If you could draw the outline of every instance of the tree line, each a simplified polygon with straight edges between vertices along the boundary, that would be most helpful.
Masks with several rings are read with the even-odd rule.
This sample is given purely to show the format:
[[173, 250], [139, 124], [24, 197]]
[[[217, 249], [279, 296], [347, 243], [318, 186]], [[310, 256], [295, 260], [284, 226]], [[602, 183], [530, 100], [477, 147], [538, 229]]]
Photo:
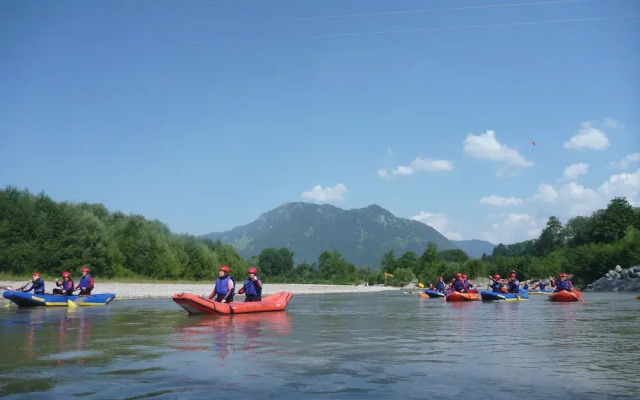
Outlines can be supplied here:
[[564, 271], [574, 274], [576, 283], [588, 283], [597, 279], [617, 264], [626, 267], [640, 263], [640, 208], [631, 206], [625, 198], [614, 198], [605, 209], [596, 211], [589, 217], [580, 216], [570, 219], [565, 225], [552, 215], [538, 238], [510, 245], [498, 244], [490, 255], [485, 255], [480, 259], [470, 259], [464, 251], [458, 249], [439, 251], [434, 243], [430, 243], [421, 255], [411, 251], [397, 256], [391, 250], [383, 255], [379, 266], [357, 266], [347, 261], [339, 251], [324, 251], [315, 262], [295, 265], [293, 252], [287, 248], [268, 248], [246, 261], [232, 246], [220, 242], [184, 234], [174, 234], [159, 220], [150, 221], [139, 215], [126, 215], [120, 212], [109, 212], [102, 204], [55, 202], [43, 193], [35, 195], [26, 190], [8, 187], [0, 191], [0, 273], [29, 274], [35, 270], [53, 276], [67, 270], [74, 272], [87, 264], [98, 278], [139, 278], [199, 280], [215, 280], [220, 265], [229, 265], [234, 276], [242, 279], [249, 265], [258, 267], [261, 275], [269, 282], [353, 284], [360, 283], [402, 285], [415, 280], [425, 283], [436, 282], [440, 275], [449, 280], [459, 271], [471, 277], [484, 277], [496, 273], [505, 275], [512, 270], [517, 270], [520, 278], [543, 278]]

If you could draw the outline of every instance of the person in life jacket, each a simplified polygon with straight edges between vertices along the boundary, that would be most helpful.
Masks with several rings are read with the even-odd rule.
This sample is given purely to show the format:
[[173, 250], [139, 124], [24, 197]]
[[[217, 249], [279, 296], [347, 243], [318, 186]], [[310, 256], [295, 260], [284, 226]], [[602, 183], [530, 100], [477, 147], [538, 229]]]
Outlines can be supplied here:
[[551, 278], [550, 276], [551, 286], [557, 288], [553, 291], [558, 292], [564, 290], [568, 291], [572, 291], [573, 287], [572, 283], [568, 279], [568, 274], [563, 272], [559, 274], [560, 280], [558, 281], [554, 280], [552, 276]]
[[53, 294], [61, 294], [69, 296], [73, 295], [74, 287], [74, 283], [71, 278], [71, 274], [67, 271], [62, 273], [63, 282], [56, 281], [57, 288], [53, 289]]
[[456, 273], [456, 278], [453, 285], [453, 289], [458, 292], [467, 292], [467, 288], [463, 279], [461, 273]]
[[519, 293], [520, 289], [520, 284], [515, 272], [512, 272], [510, 276], [509, 283], [508, 281], [507, 288], [509, 293]]
[[473, 283], [469, 281], [467, 276], [466, 274], [462, 274], [463, 283], [464, 283], [467, 290], [467, 291], [473, 288]]
[[436, 289], [439, 292], [444, 292], [445, 290], [445, 284], [442, 276], [440, 276], [439, 279]]
[[525, 282], [524, 286], [523, 284], [523, 290], [529, 290], [529, 286], [528, 283]]
[[90, 295], [94, 287], [94, 279], [90, 273], [90, 268], [86, 267], [81, 268], [82, 273], [82, 277], [80, 279], [78, 284], [75, 289], [80, 291], [79, 295]]
[[494, 274], [492, 278], [491, 277], [492, 282], [490, 286], [493, 292], [499, 293], [503, 291], [502, 290], [503, 285], [501, 280], [501, 276], [498, 274]]
[[[20, 291], [25, 292], [29, 292], [33, 290], [33, 294], [45, 294], [45, 283], [41, 276], [37, 271], [32, 274], [32, 281], [20, 288]], [[30, 284], [32, 285], [27, 290], [26, 288]]]
[[238, 292], [238, 294], [245, 294], [245, 302], [254, 302], [261, 301], [262, 287], [262, 282], [258, 275], [258, 270], [252, 267], [248, 269], [249, 277], [245, 281], [243, 286]]
[[215, 297], [214, 301], [218, 302], [227, 303], [232, 302], [235, 294], [235, 282], [234, 278], [229, 275], [230, 271], [228, 266], [221, 266], [219, 270], [219, 276], [216, 280], [215, 286], [212, 292], [207, 299], [211, 300]]
[[545, 290], [545, 289], [547, 285], [541, 278], [538, 283], [533, 287], [534, 291], [536, 289]]

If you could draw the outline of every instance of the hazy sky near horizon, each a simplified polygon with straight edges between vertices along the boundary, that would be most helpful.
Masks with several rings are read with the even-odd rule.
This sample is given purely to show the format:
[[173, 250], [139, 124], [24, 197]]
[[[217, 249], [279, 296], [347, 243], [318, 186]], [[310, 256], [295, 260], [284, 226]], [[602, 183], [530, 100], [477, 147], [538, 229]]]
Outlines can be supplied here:
[[394, 0], [228, 0], [194, 1], [140, 0], [97, 2], [63, 1], [0, 1], [0, 183], [47, 194], [57, 201], [104, 203], [108, 208], [164, 221], [175, 232], [203, 234], [243, 225], [283, 203], [297, 201], [329, 203], [348, 210], [376, 203], [397, 215], [426, 222], [451, 239], [481, 239], [508, 244], [537, 236], [551, 214], [565, 222], [575, 215], [589, 215], [619, 195], [640, 206], [640, 0]]

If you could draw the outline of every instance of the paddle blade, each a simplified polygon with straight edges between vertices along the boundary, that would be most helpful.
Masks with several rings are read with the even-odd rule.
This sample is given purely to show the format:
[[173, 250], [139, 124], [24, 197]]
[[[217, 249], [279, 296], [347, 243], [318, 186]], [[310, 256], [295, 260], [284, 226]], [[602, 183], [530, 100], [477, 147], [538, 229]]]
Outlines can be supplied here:
[[72, 301], [68, 299], [67, 301], [67, 305], [72, 309], [79, 307]]
[[11, 302], [9, 302], [4, 308], [8, 309], [9, 307], [10, 309]]

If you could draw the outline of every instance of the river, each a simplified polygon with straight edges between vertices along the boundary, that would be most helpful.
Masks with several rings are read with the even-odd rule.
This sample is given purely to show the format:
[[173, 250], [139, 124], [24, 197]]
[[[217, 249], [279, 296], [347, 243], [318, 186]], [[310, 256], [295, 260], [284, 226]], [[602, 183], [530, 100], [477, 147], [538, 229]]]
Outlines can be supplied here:
[[165, 399], [240, 398], [282, 399], [299, 398], [366, 399], [379, 398], [426, 399], [481, 398], [502, 399], [525, 398], [570, 399], [640, 398], [640, 301], [634, 299], [636, 294], [585, 293], [586, 303], [550, 303], [546, 296], [534, 296], [527, 302], [484, 302], [452, 303], [399, 292], [384, 292], [375, 294], [295, 295], [286, 312], [230, 316], [190, 316], [170, 300], [117, 300], [105, 307], [0, 309], [0, 396], [7, 399], [79, 397], [93, 399]]

